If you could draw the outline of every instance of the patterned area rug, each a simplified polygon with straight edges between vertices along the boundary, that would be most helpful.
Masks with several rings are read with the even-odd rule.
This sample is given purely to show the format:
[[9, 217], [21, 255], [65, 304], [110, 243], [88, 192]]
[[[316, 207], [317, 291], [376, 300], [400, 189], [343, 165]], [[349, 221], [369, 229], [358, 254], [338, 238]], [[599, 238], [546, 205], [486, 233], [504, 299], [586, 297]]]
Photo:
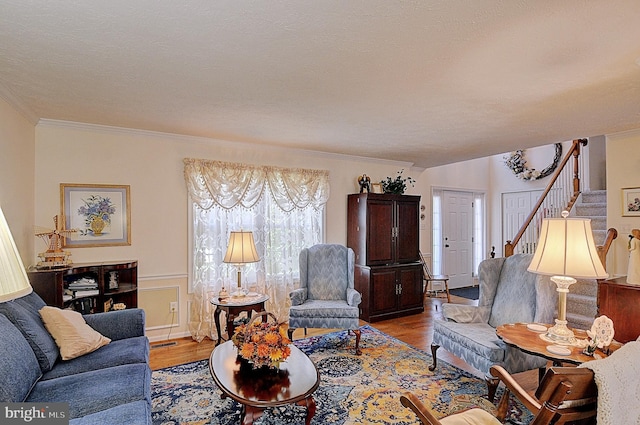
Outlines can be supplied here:
[[[361, 339], [362, 356], [353, 356], [355, 337], [344, 331], [298, 340], [293, 342], [314, 361], [321, 375], [321, 385], [313, 396], [318, 406], [312, 424], [420, 424], [413, 412], [400, 404], [400, 395], [407, 390], [414, 393], [440, 416], [475, 405], [493, 412], [496, 407], [485, 398], [486, 388], [485, 382], [439, 359], [436, 372], [430, 372], [431, 356], [369, 326], [363, 326]], [[208, 370], [208, 361], [200, 361], [156, 371], [152, 373], [152, 415], [154, 424], [238, 424], [240, 420], [240, 405], [233, 400], [221, 398]], [[306, 409], [296, 406], [268, 409], [256, 424], [304, 424]], [[530, 415], [520, 404], [511, 405], [510, 419], [529, 423]]]

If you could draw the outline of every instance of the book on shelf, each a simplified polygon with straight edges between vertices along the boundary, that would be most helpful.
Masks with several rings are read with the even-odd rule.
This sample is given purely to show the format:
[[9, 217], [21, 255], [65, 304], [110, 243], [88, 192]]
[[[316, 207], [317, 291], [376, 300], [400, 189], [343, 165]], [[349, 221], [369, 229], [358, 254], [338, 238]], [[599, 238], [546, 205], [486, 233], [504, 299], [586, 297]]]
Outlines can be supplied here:
[[74, 298], [78, 298], [95, 296], [99, 295], [100, 291], [98, 289], [94, 289], [78, 290], [66, 289], [63, 298], [64, 300], [64, 296], [68, 296], [72, 297], [70, 299]]

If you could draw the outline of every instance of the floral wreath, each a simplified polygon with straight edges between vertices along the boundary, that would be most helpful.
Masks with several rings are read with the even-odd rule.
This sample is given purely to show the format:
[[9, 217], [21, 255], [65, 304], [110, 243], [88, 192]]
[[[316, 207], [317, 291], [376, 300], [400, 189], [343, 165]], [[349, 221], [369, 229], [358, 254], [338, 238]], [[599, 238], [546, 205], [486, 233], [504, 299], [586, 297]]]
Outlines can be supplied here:
[[555, 155], [552, 163], [541, 171], [532, 168], [528, 168], [526, 159], [524, 157], [524, 149], [517, 150], [512, 152], [508, 155], [504, 156], [506, 166], [520, 179], [530, 181], [541, 179], [550, 175], [554, 172], [558, 165], [562, 154], [562, 143], [555, 143]]

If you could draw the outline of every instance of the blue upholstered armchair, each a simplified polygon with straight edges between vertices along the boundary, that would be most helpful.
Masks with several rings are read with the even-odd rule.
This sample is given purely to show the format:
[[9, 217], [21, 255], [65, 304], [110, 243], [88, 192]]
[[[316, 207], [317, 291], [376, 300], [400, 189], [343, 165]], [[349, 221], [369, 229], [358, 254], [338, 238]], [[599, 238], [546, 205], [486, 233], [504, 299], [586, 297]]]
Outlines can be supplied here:
[[[528, 323], [552, 323], [557, 305], [556, 285], [546, 276], [537, 275], [527, 271], [533, 255], [518, 254], [507, 258], [496, 258], [483, 261], [479, 267], [479, 284], [480, 294], [477, 306], [445, 303], [442, 308], [444, 318], [435, 320], [432, 347], [433, 364], [428, 368], [433, 371], [437, 365], [436, 351], [441, 346], [485, 374], [487, 381], [490, 399], [493, 399], [498, 382], [489, 373], [491, 366], [495, 364], [502, 366], [511, 374], [545, 367], [547, 362], [544, 358], [527, 354], [505, 343], [496, 336], [495, 328], [500, 325], [519, 322]], [[538, 337], [532, 331], [532, 338]]]
[[296, 328], [329, 328], [353, 330], [356, 337], [356, 355], [362, 354], [359, 347], [361, 333], [359, 329], [359, 305], [361, 301], [361, 294], [354, 289], [354, 270], [355, 256], [353, 250], [344, 246], [335, 244], [319, 244], [302, 250], [299, 257], [300, 273], [300, 287], [289, 294], [292, 304], [289, 314], [289, 339]]

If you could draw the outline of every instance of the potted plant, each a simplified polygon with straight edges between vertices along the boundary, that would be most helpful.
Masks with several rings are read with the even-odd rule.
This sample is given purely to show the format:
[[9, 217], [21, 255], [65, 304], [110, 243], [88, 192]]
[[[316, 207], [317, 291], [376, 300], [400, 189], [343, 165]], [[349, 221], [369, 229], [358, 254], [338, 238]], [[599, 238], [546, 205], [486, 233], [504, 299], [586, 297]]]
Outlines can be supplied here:
[[409, 176], [403, 178], [402, 174], [404, 170], [400, 170], [395, 178], [388, 177], [380, 182], [382, 186], [384, 193], [398, 194], [402, 194], [405, 192], [408, 182], [413, 187], [415, 182], [416, 181]]

